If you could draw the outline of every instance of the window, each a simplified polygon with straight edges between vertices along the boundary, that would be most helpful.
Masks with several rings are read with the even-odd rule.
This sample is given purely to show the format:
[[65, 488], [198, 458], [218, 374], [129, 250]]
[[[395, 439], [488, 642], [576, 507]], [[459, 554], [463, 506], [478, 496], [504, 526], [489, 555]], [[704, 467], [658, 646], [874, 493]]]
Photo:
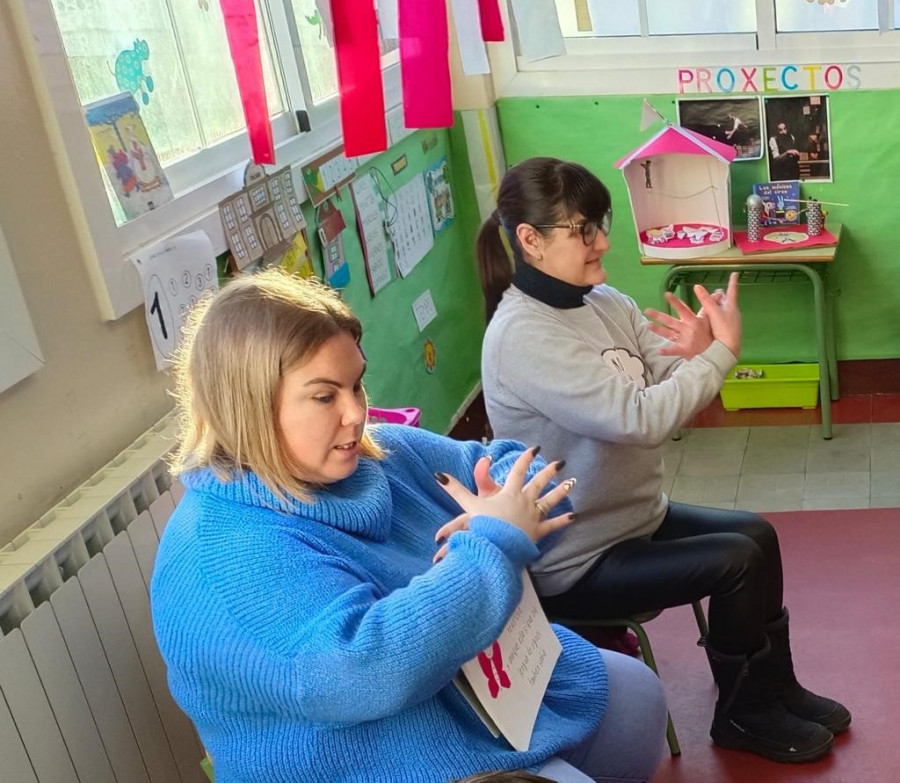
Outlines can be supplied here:
[[[337, 95], [338, 89], [336, 68], [333, 48], [324, 28], [323, 21], [315, 0], [289, 0], [300, 45], [311, 101], [315, 106]], [[379, 33], [383, 68], [397, 61], [389, 55], [399, 47], [397, 41], [384, 39]]]
[[654, 36], [735, 33], [752, 33], [756, 30], [755, 0], [731, 0], [727, 4], [717, 0], [555, 0], [564, 37], [613, 37], [642, 35], [641, 16], [646, 18], [646, 35]]
[[[74, 82], [82, 105], [122, 92], [134, 92], [143, 119], [161, 162], [165, 166], [198, 152], [244, 130], [244, 118], [228, 46], [219, 0], [142, 0], [126, 6], [119, 0], [53, 0], [53, 7]], [[274, 61], [273, 46], [266, 15], [258, 13], [266, 94], [270, 113], [275, 117], [287, 109]], [[122, 70], [117, 77], [117, 57], [128, 49], [132, 51], [131, 59], [139, 64], [140, 72], [131, 71], [131, 83]]]
[[798, 0], [775, 0], [776, 18], [776, 31], [781, 32], [811, 32], [879, 30], [879, 0], [828, 0], [824, 2], [817, 0], [802, 2]]
[[[36, 69], [36, 83], [48, 120], [53, 151], [65, 163], [64, 172], [75, 187], [65, 189], [76, 220], [85, 228], [80, 237], [85, 257], [91, 265], [99, 304], [105, 319], [117, 319], [142, 303], [140, 284], [129, 259], [137, 249], [171, 236], [201, 229], [207, 233], [217, 254], [228, 248], [215, 205], [241, 186], [250, 146], [218, 0], [22, 0], [22, 14], [12, 15], [20, 42]], [[279, 167], [296, 166], [341, 143], [334, 56], [316, 10], [316, 0], [256, 0], [265, 85]], [[83, 105], [127, 91], [132, 91], [175, 198], [128, 222], [94, 154], [83, 114]], [[391, 110], [401, 102], [399, 68], [386, 66], [396, 63], [396, 42], [382, 41], [386, 110]], [[131, 80], [116, 78], [116, 60], [121, 52], [132, 52]], [[307, 110], [312, 130], [299, 134], [295, 111]]]

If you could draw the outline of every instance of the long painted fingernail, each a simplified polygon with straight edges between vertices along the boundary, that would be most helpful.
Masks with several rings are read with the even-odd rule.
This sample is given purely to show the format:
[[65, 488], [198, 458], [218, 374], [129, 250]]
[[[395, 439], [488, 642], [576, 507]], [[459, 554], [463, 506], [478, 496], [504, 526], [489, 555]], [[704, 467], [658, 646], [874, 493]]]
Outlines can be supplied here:
[[570, 521], [574, 521], [577, 517], [577, 514], [573, 512], [571, 513], [569, 513], [568, 517]]
[[446, 536], [440, 536], [442, 537], [436, 539], [436, 542], [435, 542], [438, 547], [442, 546], [446, 541], [447, 540]]
[[561, 472], [565, 466], [566, 464], [566, 460], [560, 460], [556, 462], [556, 472]]
[[571, 490], [577, 483], [575, 478], [570, 478], [563, 482], [562, 486], [567, 492]]
[[534, 457], [538, 455], [538, 454], [541, 450], [541, 446], [539, 445], [532, 448], [532, 457]]
[[449, 482], [449, 477], [444, 473], [440, 472], [436, 472], [434, 475], [437, 481], [443, 485], [447, 485]]

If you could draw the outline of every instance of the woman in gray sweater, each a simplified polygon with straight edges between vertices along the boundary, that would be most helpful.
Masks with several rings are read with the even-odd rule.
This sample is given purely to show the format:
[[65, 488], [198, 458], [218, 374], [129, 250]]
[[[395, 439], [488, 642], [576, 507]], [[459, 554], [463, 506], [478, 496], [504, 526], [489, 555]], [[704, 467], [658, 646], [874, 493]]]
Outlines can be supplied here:
[[[778, 761], [811, 761], [831, 751], [833, 735], [848, 728], [851, 715], [843, 705], [805, 690], [794, 676], [783, 596], [782, 564], [777, 536], [770, 523], [752, 513], [697, 507], [669, 501], [662, 489], [662, 445], [714, 398], [739, 355], [742, 329], [734, 274], [725, 293], [694, 289], [702, 309], [697, 313], [670, 294], [674, 317], [651, 309], [647, 320], [633, 300], [607, 285], [601, 259], [610, 245], [611, 201], [607, 188], [585, 167], [551, 158], [531, 158], [509, 169], [500, 187], [497, 208], [478, 234], [477, 255], [489, 322], [483, 345], [482, 378], [486, 407], [495, 436], [543, 444], [551, 453], [564, 455], [578, 483], [571, 496], [579, 518], [531, 569], [543, 603], [550, 616], [609, 618], [690, 603], [709, 595], [709, 638], [703, 640], [719, 693], [710, 735], [719, 746], [749, 750]], [[513, 253], [512, 266], [501, 239], [501, 231]]]

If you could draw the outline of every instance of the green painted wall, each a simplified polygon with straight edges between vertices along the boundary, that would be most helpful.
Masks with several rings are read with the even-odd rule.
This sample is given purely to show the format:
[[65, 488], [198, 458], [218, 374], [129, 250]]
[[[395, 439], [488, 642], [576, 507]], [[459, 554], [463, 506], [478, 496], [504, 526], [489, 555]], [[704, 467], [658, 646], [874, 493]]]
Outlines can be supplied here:
[[[366, 383], [371, 405], [382, 407], [416, 406], [423, 411], [422, 426], [443, 433], [479, 380], [483, 319], [482, 302], [474, 261], [474, 238], [478, 225], [478, 215], [461, 120], [457, 117], [456, 127], [446, 130], [418, 130], [384, 153], [366, 163], [361, 169], [378, 168], [392, 189], [403, 185], [413, 176], [447, 155], [451, 165], [451, 182], [456, 218], [436, 240], [434, 247], [406, 278], [397, 277], [374, 298], [370, 296], [351, 194], [346, 187], [341, 189], [339, 205], [348, 227], [342, 234], [350, 271], [350, 282], [343, 295], [364, 325], [363, 347], [368, 359]], [[438, 316], [420, 334], [410, 305], [428, 288], [431, 292]], [[315, 231], [313, 210], [307, 202], [304, 212], [311, 228], [309, 234], [317, 272], [322, 275], [321, 250]], [[437, 359], [435, 373], [427, 373], [422, 350], [427, 338], [435, 343]], [[397, 177], [392, 173], [391, 163], [406, 154], [407, 166]], [[438, 145], [424, 152], [422, 141], [435, 135]]]
[[[834, 183], [803, 183], [802, 196], [850, 204], [849, 208], [831, 206], [829, 218], [845, 224], [838, 256], [830, 271], [830, 288], [835, 292], [838, 359], [891, 358], [900, 356], [900, 320], [897, 316], [897, 288], [900, 281], [900, 261], [895, 232], [896, 184], [900, 178], [900, 155], [895, 153], [900, 106], [900, 91], [848, 91], [829, 94]], [[501, 100], [498, 105], [501, 134], [508, 165], [539, 154], [578, 161], [596, 173], [611, 189], [615, 212], [610, 251], [605, 260], [611, 284], [633, 296], [641, 306], [659, 306], [658, 289], [664, 267], [641, 267], [624, 179], [612, 163], [658, 132], [660, 124], [644, 132], [638, 131], [642, 96], [600, 96]], [[809, 361], [815, 359], [813, 310], [808, 285], [742, 287], [741, 293], [745, 324], [744, 361]], [[765, 159], [732, 164], [732, 221], [743, 223], [743, 203], [753, 183], [767, 180]], [[647, 96], [658, 110], [674, 122], [677, 114], [674, 95]]]

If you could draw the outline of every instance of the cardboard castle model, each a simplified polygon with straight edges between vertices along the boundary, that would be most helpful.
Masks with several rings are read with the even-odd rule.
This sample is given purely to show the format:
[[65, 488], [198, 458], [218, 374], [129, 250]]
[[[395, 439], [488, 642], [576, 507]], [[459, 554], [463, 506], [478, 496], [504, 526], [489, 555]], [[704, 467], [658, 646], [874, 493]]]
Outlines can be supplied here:
[[736, 156], [734, 148], [681, 127], [671, 125], [614, 164], [623, 171], [629, 195], [641, 255], [676, 260], [710, 255], [724, 251], [732, 245], [730, 209], [730, 165]]

